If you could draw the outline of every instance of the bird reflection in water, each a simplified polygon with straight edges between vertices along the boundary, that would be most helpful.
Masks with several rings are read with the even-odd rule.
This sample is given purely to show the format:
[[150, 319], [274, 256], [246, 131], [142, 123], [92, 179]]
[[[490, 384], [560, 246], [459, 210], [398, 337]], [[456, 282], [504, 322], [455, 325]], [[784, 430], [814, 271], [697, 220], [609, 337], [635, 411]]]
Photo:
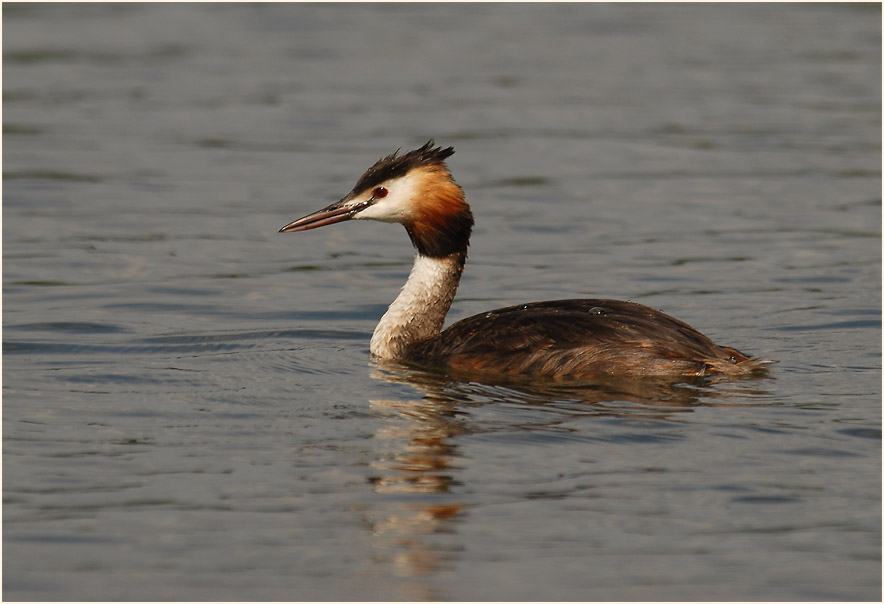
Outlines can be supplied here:
[[421, 580], [449, 567], [457, 559], [458, 549], [450, 544], [456, 523], [466, 507], [465, 498], [454, 494], [457, 448], [452, 442], [465, 428], [458, 420], [454, 401], [429, 397], [419, 400], [372, 400], [371, 407], [375, 413], [389, 418], [389, 423], [375, 434], [382, 450], [371, 465], [378, 473], [371, 478], [373, 490], [389, 499], [389, 505], [382, 507], [384, 515], [371, 519], [373, 536], [382, 561], [391, 563], [397, 576], [407, 579], [402, 586], [402, 600], [436, 600], [447, 599]]
[[[545, 380], [506, 379], [502, 381], [470, 381], [469, 375], [428, 371], [396, 363], [378, 363], [372, 374], [376, 379], [413, 386], [424, 395], [419, 399], [371, 400], [371, 411], [390, 420], [374, 435], [380, 451], [371, 464], [376, 473], [370, 478], [374, 492], [388, 499], [369, 519], [378, 554], [376, 561], [393, 565], [395, 574], [406, 580], [402, 585], [402, 599], [449, 599], [435, 591], [430, 578], [440, 571], [451, 570], [463, 552], [456, 528], [470, 508], [470, 488], [457, 479], [467, 460], [459, 450], [458, 436], [516, 428], [531, 432], [576, 430], [565, 424], [578, 417], [611, 417], [627, 419], [676, 421], [676, 416], [702, 407], [766, 405], [766, 392], [758, 388], [758, 380], [668, 379], [606, 379], [580, 383]], [[517, 425], [502, 425], [497, 417], [492, 425], [470, 411], [487, 404], [524, 405], [533, 412], [528, 423], [520, 413]]]

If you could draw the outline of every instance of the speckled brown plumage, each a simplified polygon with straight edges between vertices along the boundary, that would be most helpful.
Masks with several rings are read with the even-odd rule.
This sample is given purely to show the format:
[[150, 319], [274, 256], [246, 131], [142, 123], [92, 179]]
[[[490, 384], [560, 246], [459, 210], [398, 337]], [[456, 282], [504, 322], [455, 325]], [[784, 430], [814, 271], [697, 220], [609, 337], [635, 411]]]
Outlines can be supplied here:
[[469, 372], [515, 375], [525, 374], [557, 378], [583, 379], [607, 375], [741, 375], [760, 370], [764, 365], [733, 348], [720, 346], [687, 324], [659, 311], [637, 303], [602, 299], [575, 299], [531, 303], [495, 310], [458, 321], [433, 339], [415, 344], [409, 355], [431, 365], [446, 366]]

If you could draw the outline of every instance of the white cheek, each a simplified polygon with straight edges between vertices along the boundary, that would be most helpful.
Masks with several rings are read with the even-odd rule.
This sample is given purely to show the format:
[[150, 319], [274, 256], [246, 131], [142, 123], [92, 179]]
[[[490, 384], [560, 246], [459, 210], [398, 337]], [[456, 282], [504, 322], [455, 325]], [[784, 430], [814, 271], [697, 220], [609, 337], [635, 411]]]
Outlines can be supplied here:
[[404, 223], [410, 221], [414, 207], [414, 201], [417, 191], [417, 179], [407, 176], [382, 184], [389, 192], [386, 198], [378, 200], [372, 205], [353, 216], [354, 219], [362, 219]]
[[408, 217], [408, 205], [388, 198], [380, 201], [353, 216], [354, 219], [358, 219], [373, 220], [387, 222], [404, 222]]

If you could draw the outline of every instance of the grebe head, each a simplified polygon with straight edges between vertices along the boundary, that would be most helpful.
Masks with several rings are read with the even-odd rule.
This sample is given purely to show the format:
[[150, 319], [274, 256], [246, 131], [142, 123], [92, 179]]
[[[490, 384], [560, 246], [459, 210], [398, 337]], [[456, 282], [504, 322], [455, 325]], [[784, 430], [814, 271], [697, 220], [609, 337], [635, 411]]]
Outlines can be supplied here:
[[455, 152], [453, 148], [435, 147], [432, 139], [421, 147], [400, 156], [395, 152], [379, 160], [361, 176], [350, 193], [339, 201], [290, 223], [282, 228], [279, 232], [292, 232], [312, 229], [352, 219], [361, 219], [400, 223], [404, 225], [418, 253], [425, 256], [440, 257], [466, 252], [473, 223], [472, 214], [461, 189], [454, 181], [444, 161]]

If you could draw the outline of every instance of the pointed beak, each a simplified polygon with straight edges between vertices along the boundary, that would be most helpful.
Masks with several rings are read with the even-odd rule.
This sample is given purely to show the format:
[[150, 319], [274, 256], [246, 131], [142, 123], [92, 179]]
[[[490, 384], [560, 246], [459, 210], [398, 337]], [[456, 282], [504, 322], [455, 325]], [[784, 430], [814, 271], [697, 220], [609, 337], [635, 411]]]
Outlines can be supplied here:
[[326, 207], [294, 221], [281, 228], [279, 232], [292, 232], [308, 230], [348, 220], [364, 206], [356, 205], [345, 203], [345, 200], [341, 200]]

